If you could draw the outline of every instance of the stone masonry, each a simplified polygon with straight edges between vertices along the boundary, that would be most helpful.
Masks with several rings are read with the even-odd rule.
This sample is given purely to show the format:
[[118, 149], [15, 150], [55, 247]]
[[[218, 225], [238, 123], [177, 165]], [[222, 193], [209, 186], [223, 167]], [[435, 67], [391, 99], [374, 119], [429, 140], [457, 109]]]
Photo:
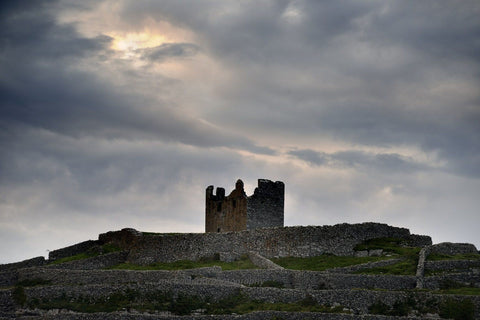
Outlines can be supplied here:
[[250, 230], [259, 228], [276, 227], [284, 227], [284, 183], [280, 181], [273, 182], [265, 179], [258, 179], [258, 186], [255, 190], [253, 196], [247, 196], [244, 190], [244, 185], [242, 180], [238, 180], [234, 190], [227, 196], [225, 196], [225, 189], [220, 187], [216, 189], [216, 194], [213, 193], [214, 186], [207, 187], [206, 192], [206, 221], [205, 228], [206, 232], [221, 232]]

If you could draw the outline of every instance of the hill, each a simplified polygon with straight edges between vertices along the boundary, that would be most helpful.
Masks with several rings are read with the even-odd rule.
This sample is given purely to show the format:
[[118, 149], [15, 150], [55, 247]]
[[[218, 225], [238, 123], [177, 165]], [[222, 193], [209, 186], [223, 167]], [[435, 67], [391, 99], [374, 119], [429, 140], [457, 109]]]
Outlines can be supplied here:
[[468, 244], [443, 243], [432, 245], [429, 236], [412, 235], [407, 229], [372, 223], [315, 227], [291, 227], [208, 234], [154, 234], [128, 229], [100, 234], [98, 240], [90, 240], [51, 252], [48, 261], [42, 257], [0, 266], [0, 319], [170, 319], [427, 319], [480, 319], [480, 256], [475, 246]]

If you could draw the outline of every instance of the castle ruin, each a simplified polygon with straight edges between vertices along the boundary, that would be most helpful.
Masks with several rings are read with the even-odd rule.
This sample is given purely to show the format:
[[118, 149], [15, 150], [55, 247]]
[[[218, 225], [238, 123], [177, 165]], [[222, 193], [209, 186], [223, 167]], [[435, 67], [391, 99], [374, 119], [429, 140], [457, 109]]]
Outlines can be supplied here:
[[278, 227], [284, 227], [284, 194], [285, 190], [284, 183], [280, 181], [275, 182], [265, 179], [258, 179], [258, 186], [255, 190], [253, 196], [247, 196], [244, 190], [243, 180], [238, 179], [235, 188], [228, 196], [225, 196], [225, 189], [218, 187], [215, 194], [213, 193], [214, 187], [213, 185], [207, 187], [206, 192], [206, 217], [205, 232], [220, 232], [250, 230], [259, 228]]

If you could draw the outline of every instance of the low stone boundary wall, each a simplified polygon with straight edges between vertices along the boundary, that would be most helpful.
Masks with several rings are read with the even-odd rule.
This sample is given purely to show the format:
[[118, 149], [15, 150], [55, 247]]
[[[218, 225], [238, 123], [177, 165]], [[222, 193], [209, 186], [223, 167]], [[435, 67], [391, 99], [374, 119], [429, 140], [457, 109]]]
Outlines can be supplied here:
[[6, 271], [4, 272], [0, 272], [0, 287], [6, 287], [13, 286], [16, 282], [18, 279], [18, 272], [16, 271]]
[[469, 299], [474, 303], [476, 319], [480, 314], [480, 297], [474, 296], [441, 295], [419, 292], [414, 293], [401, 291], [349, 290], [313, 290], [309, 291], [292, 289], [262, 288], [223, 286], [204, 284], [191, 284], [167, 282], [163, 282], [139, 285], [119, 285], [55, 286], [24, 288], [27, 298], [27, 302], [33, 299], [48, 299], [66, 297], [71, 300], [79, 299], [83, 301], [103, 299], [114, 293], [125, 292], [129, 290], [137, 290], [141, 293], [170, 292], [175, 296], [179, 294], [193, 295], [205, 299], [210, 298], [213, 302], [232, 295], [243, 294], [253, 300], [258, 300], [273, 303], [281, 302], [286, 303], [298, 302], [308, 297], [315, 299], [320, 305], [340, 305], [352, 310], [356, 313], [368, 314], [368, 307], [380, 301], [390, 307], [399, 302], [408, 301], [414, 297], [419, 305], [431, 300], [439, 303], [447, 299], [460, 300]]
[[0, 317], [4, 316], [8, 316], [15, 312], [15, 305], [13, 300], [12, 291], [11, 289], [3, 289], [5, 290], [0, 290]]
[[122, 251], [101, 255], [90, 258], [73, 261], [63, 263], [59, 264], [52, 264], [45, 267], [51, 268], [58, 269], [70, 269], [87, 270], [102, 269], [111, 267], [125, 262], [128, 256], [128, 251]]
[[[296, 320], [303, 320], [307, 319], [314, 320], [406, 320], [437, 319], [439, 318], [396, 317], [377, 315], [363, 315], [343, 314], [321, 313], [284, 312], [277, 311], [258, 311], [243, 315], [198, 315], [177, 317], [181, 320], [260, 320], [273, 319]], [[140, 314], [123, 312], [83, 314], [82, 313], [62, 312], [56, 314], [49, 312], [42, 313], [38, 312], [38, 318], [29, 315], [28, 319], [31, 320], [43, 319], [48, 320], [116, 320], [120, 319], [129, 320], [154, 320], [173, 319], [171, 315]]]
[[141, 271], [129, 270], [72, 270], [45, 268], [33, 268], [19, 270], [18, 280], [41, 279], [49, 281], [53, 284], [86, 284], [91, 283], [104, 284], [143, 283], [156, 282], [164, 280], [177, 281], [188, 281], [199, 278], [208, 278], [249, 286], [256, 285], [260, 286], [267, 281], [282, 283], [285, 288], [294, 288], [303, 290], [369, 288], [392, 290], [414, 289], [416, 277], [412, 276], [372, 275], [338, 274], [310, 271], [257, 269], [249, 270], [242, 270], [222, 271], [220, 267], [212, 267], [187, 270], [168, 271], [164, 270]]
[[460, 284], [464, 286], [469, 286], [480, 287], [480, 273], [474, 273], [468, 272], [470, 273], [459, 273], [436, 276], [424, 277], [424, 288], [426, 289], [435, 290], [439, 289], [444, 286], [451, 286], [456, 284]]
[[341, 267], [325, 270], [325, 272], [332, 273], [340, 273], [344, 274], [349, 273], [353, 273], [361, 270], [374, 268], [387, 266], [390, 265], [397, 263], [403, 260], [405, 260], [401, 258], [397, 258], [395, 259], [391, 259], [372, 262], [371, 262], [344, 267]]
[[75, 270], [44, 268], [32, 268], [19, 270], [18, 281], [33, 279], [41, 279], [52, 282], [50, 284], [66, 284], [73, 285], [94, 283], [101, 284], [141, 283], [154, 282], [165, 280], [190, 280], [197, 277], [215, 277], [217, 273], [221, 272], [221, 267], [211, 267], [207, 268], [202, 268], [187, 270], [170, 271], [164, 270], [141, 271], [133, 270]]
[[437, 261], [425, 261], [425, 270], [432, 271], [438, 271], [459, 270], [467, 270], [471, 268], [480, 268], [480, 260], [441, 260]]
[[278, 270], [233, 270], [219, 273], [217, 277], [222, 280], [239, 283], [249, 286], [254, 285], [260, 285], [267, 281], [282, 282], [285, 288], [293, 288], [305, 290], [330, 289], [374, 288], [379, 289], [396, 290], [411, 289], [415, 288], [416, 278], [412, 276], [373, 275], [336, 274], [312, 271]]
[[266, 269], [283, 270], [284, 268], [276, 264], [270, 260], [261, 256], [261, 255], [255, 252], [251, 251], [247, 254], [249, 258], [253, 264], [260, 268]]

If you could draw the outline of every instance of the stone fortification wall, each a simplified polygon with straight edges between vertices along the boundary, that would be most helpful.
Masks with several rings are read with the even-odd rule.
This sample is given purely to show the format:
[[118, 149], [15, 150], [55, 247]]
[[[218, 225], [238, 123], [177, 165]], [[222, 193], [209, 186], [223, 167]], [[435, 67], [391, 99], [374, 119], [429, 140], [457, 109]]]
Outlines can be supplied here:
[[98, 241], [93, 240], [89, 240], [77, 244], [49, 252], [49, 260], [52, 261], [59, 259], [76, 255], [84, 252], [100, 244]]
[[236, 232], [196, 234], [177, 234], [139, 235], [132, 237], [127, 245], [116, 237], [122, 238], [123, 230], [116, 233], [111, 231], [108, 236], [100, 235], [100, 239], [104, 241], [110, 241], [120, 246], [124, 245], [124, 249], [131, 249], [128, 259], [132, 262], [140, 264], [150, 264], [158, 261], [167, 262], [182, 260], [197, 260], [203, 257], [210, 257], [223, 252], [235, 252], [239, 254], [246, 254], [250, 251], [255, 251], [267, 258], [292, 256], [299, 257], [307, 257], [325, 254], [332, 254], [341, 256], [354, 255], [354, 247], [365, 240], [384, 237], [390, 237], [401, 238], [409, 241], [413, 239], [424, 246], [432, 244], [430, 237], [411, 235], [408, 229], [389, 226], [385, 224], [371, 223], [363, 223], [361, 224], [342, 224], [331, 226], [319, 226], [272, 228], [260, 229]]
[[4, 271], [8, 271], [15, 270], [20, 268], [24, 268], [37, 266], [41, 266], [47, 263], [44, 257], [40, 256], [41, 257], [38, 257], [26, 260], [20, 262], [5, 264], [0, 265], [0, 272]]
[[456, 243], [444, 242], [427, 247], [427, 256], [430, 254], [439, 254], [450, 255], [478, 253], [477, 249], [473, 244], [465, 243]]
[[247, 214], [246, 229], [251, 230], [259, 228], [274, 227], [284, 227], [284, 199], [285, 187], [283, 182], [279, 181], [274, 182], [263, 179], [258, 179], [258, 186], [255, 190], [253, 195], [247, 198]]
[[52, 264], [45, 267], [51, 268], [58, 269], [67, 269], [88, 270], [101, 269], [111, 267], [125, 262], [128, 256], [128, 251], [121, 251], [102, 255], [90, 258], [72, 261], [59, 264]]

